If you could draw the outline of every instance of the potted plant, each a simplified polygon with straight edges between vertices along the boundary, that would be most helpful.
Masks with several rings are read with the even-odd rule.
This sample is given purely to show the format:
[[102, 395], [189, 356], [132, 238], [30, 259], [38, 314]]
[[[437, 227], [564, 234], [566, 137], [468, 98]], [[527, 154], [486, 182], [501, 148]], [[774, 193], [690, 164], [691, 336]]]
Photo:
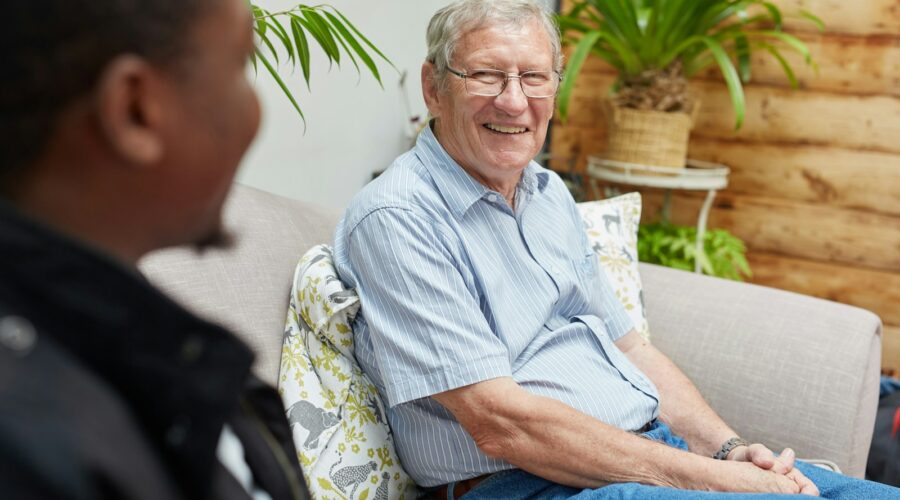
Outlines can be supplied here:
[[[259, 43], [252, 59], [254, 70], [258, 69], [258, 62], [262, 64], [284, 93], [305, 124], [305, 120], [300, 106], [293, 94], [280, 75], [277, 68], [282, 58], [276, 46], [283, 48], [281, 54], [287, 56], [292, 65], [300, 67], [308, 89], [311, 75], [310, 60], [310, 37], [323, 50], [330, 64], [341, 64], [343, 54], [345, 62], [349, 58], [357, 72], [361, 72], [358, 59], [381, 85], [381, 76], [371, 52], [396, 69], [389, 59], [356, 28], [346, 17], [333, 7], [328, 5], [309, 6], [301, 4], [283, 11], [271, 12], [251, 2], [251, 7], [255, 22], [254, 27]], [[280, 19], [285, 19], [287, 26], [283, 25]], [[275, 59], [274, 65], [268, 57]]]
[[[575, 82], [587, 57], [592, 54], [608, 63], [619, 72], [606, 105], [609, 124], [607, 159], [639, 164], [681, 168], [685, 166], [688, 139], [697, 102], [688, 91], [687, 80], [711, 65], [717, 65], [727, 85], [735, 115], [735, 129], [741, 128], [745, 113], [745, 101], [742, 84], [751, 78], [750, 56], [755, 51], [764, 50], [777, 60], [793, 86], [798, 85], [793, 70], [780, 51], [785, 47], [798, 51], [808, 64], [812, 64], [809, 50], [803, 42], [781, 30], [782, 15], [778, 7], [764, 0], [574, 0], [572, 10], [557, 17], [565, 44], [574, 44], [559, 93], [558, 103], [561, 119], [566, 119]], [[821, 20], [803, 11], [802, 15], [822, 28]]]
[[638, 257], [641, 262], [646, 262], [689, 271], [693, 271], [699, 258], [700, 270], [705, 274], [738, 281], [753, 275], [746, 259], [746, 248], [742, 240], [723, 229], [712, 229], [703, 233], [703, 250], [698, 255], [696, 241], [697, 227], [676, 225], [665, 219], [658, 222], [641, 224], [638, 231]]

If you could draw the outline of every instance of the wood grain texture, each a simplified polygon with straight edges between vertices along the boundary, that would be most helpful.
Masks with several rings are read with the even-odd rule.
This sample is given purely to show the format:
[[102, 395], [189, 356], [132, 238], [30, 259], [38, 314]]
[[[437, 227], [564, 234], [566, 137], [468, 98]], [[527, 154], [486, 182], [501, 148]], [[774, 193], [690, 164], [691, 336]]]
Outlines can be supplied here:
[[[853, 149], [900, 154], [900, 97], [888, 96], [861, 96], [809, 91], [798, 92], [777, 87], [749, 86], [745, 88], [746, 104], [746, 117], [742, 129], [734, 131], [734, 112], [726, 86], [717, 82], [695, 81], [690, 87], [702, 102], [692, 134], [710, 138], [775, 143], [793, 143], [825, 145]], [[573, 93], [570, 106], [573, 111], [565, 124], [588, 128], [605, 128], [601, 101], [614, 81], [614, 75], [591, 73], [581, 75]]]
[[882, 368], [893, 369], [900, 376], [900, 325], [885, 325], [883, 330], [882, 343]]
[[757, 195], [764, 192], [767, 197], [810, 203], [865, 210], [891, 215], [900, 216], [900, 155], [855, 150], [826, 146], [740, 142], [694, 137], [690, 144], [689, 157], [726, 164], [731, 168], [728, 191], [738, 194]]
[[[742, 239], [752, 251], [762, 251], [819, 261], [827, 261], [866, 268], [900, 272], [900, 217], [775, 199], [730, 194], [726, 192], [718, 194], [707, 227], [727, 229]], [[701, 195], [675, 193], [672, 197], [672, 221], [682, 224], [695, 225], [702, 200]], [[641, 220], [652, 220], [658, 216], [663, 197], [659, 190], [645, 190], [644, 195], [644, 213]]]
[[815, 26], [795, 14], [803, 10], [811, 12], [823, 20], [828, 32], [861, 35], [897, 35], [900, 31], [900, 4], [895, 0], [771, 0], [785, 13], [784, 26], [787, 31], [816, 31]]
[[867, 309], [879, 315], [886, 324], [900, 325], [900, 272], [882, 271], [858, 268], [834, 263], [811, 261], [762, 252], [751, 252], [748, 257], [753, 273], [751, 282], [763, 285], [810, 295]]
[[798, 92], [774, 87], [751, 86], [746, 88], [746, 118], [742, 130], [734, 131], [734, 117], [732, 105], [726, 87], [717, 83], [698, 81], [692, 87], [703, 102], [693, 131], [701, 136], [775, 143], [797, 143], [825, 145], [846, 148], [900, 154], [900, 98], [892, 96], [858, 96], [809, 91]]

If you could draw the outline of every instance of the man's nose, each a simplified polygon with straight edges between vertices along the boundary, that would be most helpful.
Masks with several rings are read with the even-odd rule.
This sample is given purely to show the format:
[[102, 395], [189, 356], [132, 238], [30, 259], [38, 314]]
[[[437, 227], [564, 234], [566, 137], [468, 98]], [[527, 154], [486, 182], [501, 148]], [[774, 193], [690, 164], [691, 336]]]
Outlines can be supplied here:
[[495, 99], [495, 106], [505, 112], [512, 115], [519, 115], [527, 109], [528, 105], [528, 98], [523, 91], [518, 76], [511, 76], [508, 80], [506, 86], [501, 93]]

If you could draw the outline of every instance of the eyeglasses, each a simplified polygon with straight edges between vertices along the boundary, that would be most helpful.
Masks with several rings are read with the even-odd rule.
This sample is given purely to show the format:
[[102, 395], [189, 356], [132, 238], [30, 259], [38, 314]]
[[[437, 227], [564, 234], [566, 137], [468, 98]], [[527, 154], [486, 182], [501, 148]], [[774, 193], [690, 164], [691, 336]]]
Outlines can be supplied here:
[[468, 93], [472, 95], [493, 97], [502, 94], [511, 78], [517, 78], [524, 95], [530, 98], [538, 99], [551, 97], [555, 95], [562, 77], [557, 71], [529, 71], [517, 74], [491, 69], [477, 69], [465, 72], [448, 67], [448, 71], [454, 75], [463, 79]]

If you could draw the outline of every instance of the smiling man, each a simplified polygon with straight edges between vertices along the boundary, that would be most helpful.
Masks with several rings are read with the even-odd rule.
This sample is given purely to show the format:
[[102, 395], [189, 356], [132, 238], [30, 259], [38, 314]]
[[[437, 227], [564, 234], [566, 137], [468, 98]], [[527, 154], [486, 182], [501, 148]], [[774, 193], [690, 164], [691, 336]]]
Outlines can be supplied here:
[[225, 241], [220, 212], [239, 163], [256, 132], [259, 120], [258, 100], [245, 72], [254, 46], [251, 15], [246, 0], [6, 0], [3, 5], [8, 24], [0, 33], [0, 210], [0, 495], [5, 499], [213, 499], [296, 500], [308, 498], [279, 396], [250, 374], [251, 350], [223, 328], [193, 316], [148, 284], [135, 269], [136, 260], [153, 249], [180, 244], [207, 246]]
[[776, 455], [761, 444], [748, 445], [718, 417], [674, 364], [636, 333], [597, 266], [574, 202], [557, 175], [532, 162], [545, 140], [563, 65], [559, 37], [551, 15], [531, 0], [461, 0], [437, 12], [427, 29], [428, 57], [422, 68], [423, 93], [432, 118], [415, 145], [353, 200], [336, 232], [335, 259], [340, 277], [359, 292], [362, 308], [354, 323], [356, 357], [389, 405], [388, 417], [404, 467], [421, 486], [431, 487], [438, 498], [627, 498], [714, 498], [746, 492], [823, 494], [837, 498], [886, 498], [897, 490], [846, 478], [795, 462], [792, 450]]

